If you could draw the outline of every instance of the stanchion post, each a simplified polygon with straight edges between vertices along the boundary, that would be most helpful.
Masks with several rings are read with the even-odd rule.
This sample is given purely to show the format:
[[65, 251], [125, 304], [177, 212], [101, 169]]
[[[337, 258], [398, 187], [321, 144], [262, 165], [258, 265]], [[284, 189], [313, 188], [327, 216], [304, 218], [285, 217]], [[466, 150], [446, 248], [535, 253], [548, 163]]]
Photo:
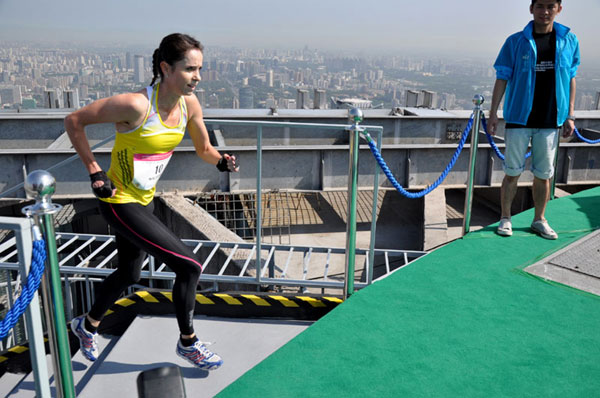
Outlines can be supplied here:
[[353, 108], [349, 110], [349, 121], [351, 124], [348, 129], [350, 133], [349, 148], [349, 164], [348, 187], [348, 206], [346, 236], [346, 247], [344, 289], [344, 300], [353, 293], [354, 289], [355, 256], [356, 248], [356, 212], [358, 173], [359, 132], [363, 129], [358, 125], [363, 119], [363, 112], [358, 108]]
[[59, 265], [56, 246], [53, 215], [63, 207], [52, 203], [51, 196], [55, 191], [55, 179], [47, 172], [43, 170], [36, 170], [29, 174], [25, 183], [25, 189], [28, 195], [36, 199], [36, 204], [23, 208], [23, 213], [29, 216], [33, 216], [36, 223], [42, 226], [46, 243], [48, 261], [41, 284], [51, 353], [54, 369], [54, 377], [56, 386], [57, 398], [70, 398], [75, 396], [70, 350], [65, 316]]
[[470, 224], [472, 204], [473, 194], [474, 177], [475, 173], [476, 157], [478, 146], [478, 138], [481, 120], [481, 113], [482, 111], [481, 106], [484, 102], [484, 97], [481, 95], [475, 95], [473, 102], [475, 104], [474, 113], [474, 122], [471, 134], [470, 157], [468, 180], [465, 196], [463, 227], [463, 236], [469, 232], [470, 228]]

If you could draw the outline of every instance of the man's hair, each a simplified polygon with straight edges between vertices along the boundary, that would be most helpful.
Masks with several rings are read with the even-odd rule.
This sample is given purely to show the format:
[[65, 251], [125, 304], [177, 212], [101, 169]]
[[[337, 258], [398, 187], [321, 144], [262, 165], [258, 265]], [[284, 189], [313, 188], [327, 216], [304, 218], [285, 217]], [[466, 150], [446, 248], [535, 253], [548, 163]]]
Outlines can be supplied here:
[[[537, 0], [532, 0], [531, 3], [532, 7], [536, 2]], [[562, 2], [562, 0], [556, 0], [557, 2], [557, 3], [561, 4]]]

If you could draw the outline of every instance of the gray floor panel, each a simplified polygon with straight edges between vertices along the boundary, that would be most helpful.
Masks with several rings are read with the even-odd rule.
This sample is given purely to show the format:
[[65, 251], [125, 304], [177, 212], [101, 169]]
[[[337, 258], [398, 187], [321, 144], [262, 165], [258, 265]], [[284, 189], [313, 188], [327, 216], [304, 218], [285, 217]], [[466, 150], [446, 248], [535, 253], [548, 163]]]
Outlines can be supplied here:
[[576, 288], [600, 296], [600, 230], [593, 232], [559, 251], [526, 268], [525, 271], [543, 278]]
[[577, 246], [576, 250], [570, 250], [560, 254], [548, 261], [551, 264], [555, 265], [598, 278], [600, 278], [600, 237], [597, 233], [593, 233], [577, 242]]
[[199, 317], [195, 317], [195, 328], [199, 337], [204, 341], [214, 343], [208, 347], [224, 359], [224, 364], [220, 369], [210, 372], [199, 370], [175, 354], [175, 346], [178, 336], [177, 324], [174, 317], [160, 317], [144, 318], [138, 317], [89, 380], [83, 380], [87, 385], [77, 387], [81, 392], [78, 396], [84, 398], [109, 397], [137, 397], [136, 379], [140, 372], [157, 367], [177, 365], [181, 368], [188, 397], [212, 397], [247, 371], [309, 326], [311, 322], [252, 320]]

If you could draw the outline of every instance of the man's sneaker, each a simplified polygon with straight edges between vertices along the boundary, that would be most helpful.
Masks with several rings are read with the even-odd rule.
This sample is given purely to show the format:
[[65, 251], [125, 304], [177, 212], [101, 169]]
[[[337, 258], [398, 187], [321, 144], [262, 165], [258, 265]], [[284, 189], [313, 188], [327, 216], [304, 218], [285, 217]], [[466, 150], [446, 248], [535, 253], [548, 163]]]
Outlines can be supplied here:
[[197, 367], [201, 369], [209, 371], [211, 370], [215, 370], [223, 364], [223, 361], [220, 356], [209, 351], [201, 341], [197, 340], [194, 344], [188, 347], [183, 346], [179, 340], [177, 344], [176, 350], [176, 354], [185, 359]]
[[511, 219], [509, 218], [505, 217], [501, 218], [498, 226], [496, 231], [498, 235], [505, 236], [512, 236], [512, 226]]
[[558, 238], [557, 233], [551, 228], [546, 220], [536, 220], [531, 225], [531, 229], [542, 237], [546, 239], [554, 240]]
[[76, 337], [79, 339], [80, 345], [80, 350], [85, 357], [90, 361], [94, 361], [98, 358], [99, 354], [98, 346], [97, 341], [97, 333], [91, 333], [86, 330], [84, 326], [85, 319], [86, 315], [82, 315], [73, 319], [71, 322], [71, 329]]

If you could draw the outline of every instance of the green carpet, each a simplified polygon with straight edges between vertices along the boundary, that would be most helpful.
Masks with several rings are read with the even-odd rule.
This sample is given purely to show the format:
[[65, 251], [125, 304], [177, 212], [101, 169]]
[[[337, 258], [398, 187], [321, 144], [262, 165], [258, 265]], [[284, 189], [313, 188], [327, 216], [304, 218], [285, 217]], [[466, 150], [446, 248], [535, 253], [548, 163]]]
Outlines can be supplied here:
[[532, 234], [528, 228], [534, 213], [530, 210], [513, 217], [514, 235], [508, 239], [494, 234], [495, 225], [475, 232], [431, 253], [392, 275], [360, 291], [221, 392], [218, 397], [393, 397], [408, 396], [449, 397], [549, 397], [587, 397], [600, 395], [600, 297], [547, 281], [524, 273], [523, 268], [574, 242], [600, 226], [600, 187], [550, 202], [546, 214], [559, 236], [559, 240], [549, 241]]

